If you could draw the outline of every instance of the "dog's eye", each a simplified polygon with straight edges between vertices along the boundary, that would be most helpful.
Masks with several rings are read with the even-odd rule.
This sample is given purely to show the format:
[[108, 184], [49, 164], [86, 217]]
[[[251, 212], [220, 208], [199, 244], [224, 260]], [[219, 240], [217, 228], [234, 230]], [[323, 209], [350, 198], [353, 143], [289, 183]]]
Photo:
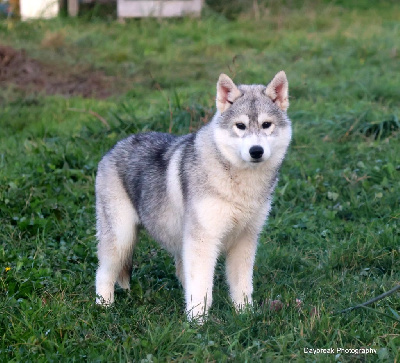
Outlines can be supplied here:
[[246, 125], [242, 123], [238, 123], [237, 122], [236, 127], [241, 130], [245, 130], [246, 129]]
[[264, 122], [263, 121], [262, 126], [263, 129], [267, 129], [273, 124], [271, 122]]

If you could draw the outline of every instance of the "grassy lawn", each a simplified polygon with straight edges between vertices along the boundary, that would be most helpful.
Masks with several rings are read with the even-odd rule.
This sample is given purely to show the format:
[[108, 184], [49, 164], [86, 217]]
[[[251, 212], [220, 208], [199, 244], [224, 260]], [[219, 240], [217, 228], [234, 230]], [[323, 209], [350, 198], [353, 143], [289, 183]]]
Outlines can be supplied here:
[[[399, 122], [400, 5], [395, 2], [360, 2], [360, 7], [337, 4], [317, 2], [291, 8], [274, 4], [268, 9], [252, 1], [248, 10], [231, 18], [207, 8], [201, 19], [133, 20], [121, 23], [109, 18], [88, 17], [23, 23], [0, 20], [0, 44], [26, 50], [26, 55], [46, 64], [55, 64], [60, 71], [101, 72], [110, 79], [112, 97], [100, 98], [33, 92], [9, 83], [0, 83], [0, 362], [110, 361], [160, 362], [167, 361], [305, 361], [309, 362], [400, 361], [400, 301], [398, 293], [362, 309], [343, 314], [334, 313], [372, 298], [400, 284], [400, 161]], [[222, 259], [217, 266], [214, 300], [209, 321], [200, 328], [185, 321], [183, 292], [174, 274], [173, 259], [143, 232], [134, 256], [134, 268], [130, 293], [117, 289], [115, 305], [107, 309], [95, 306], [94, 275], [97, 267], [94, 204], [94, 182], [98, 160], [116, 141], [132, 133], [151, 130], [181, 134], [192, 131], [208, 120], [214, 111], [215, 85], [220, 73], [226, 73], [239, 83], [266, 83], [282, 68], [288, 75], [294, 138], [281, 173], [270, 218], [260, 239], [254, 276], [256, 309], [241, 315], [236, 314], [228, 298]], [[312, 355], [304, 350], [333, 348], [334, 353]], [[377, 353], [361, 354], [360, 348], [374, 348]]]

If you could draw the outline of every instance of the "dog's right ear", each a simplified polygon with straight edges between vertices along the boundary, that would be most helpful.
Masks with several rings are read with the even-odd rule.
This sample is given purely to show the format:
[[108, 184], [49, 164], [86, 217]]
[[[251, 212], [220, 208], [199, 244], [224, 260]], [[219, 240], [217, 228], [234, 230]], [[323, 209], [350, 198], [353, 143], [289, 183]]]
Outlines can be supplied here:
[[217, 85], [217, 89], [216, 104], [218, 111], [221, 113], [228, 109], [231, 105], [237, 98], [241, 96], [241, 93], [237, 87], [231, 79], [225, 74], [221, 74], [218, 81]]
[[279, 71], [273, 79], [267, 86], [265, 93], [282, 111], [286, 112], [289, 106], [288, 93], [288, 81], [286, 75], [284, 71]]

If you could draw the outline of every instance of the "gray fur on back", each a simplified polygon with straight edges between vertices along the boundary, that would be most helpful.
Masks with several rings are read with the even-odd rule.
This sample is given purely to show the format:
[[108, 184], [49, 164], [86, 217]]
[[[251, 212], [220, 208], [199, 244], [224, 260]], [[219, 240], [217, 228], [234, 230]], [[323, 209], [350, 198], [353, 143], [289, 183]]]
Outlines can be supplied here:
[[157, 216], [162, 210], [164, 205], [169, 205], [167, 190], [167, 170], [175, 151], [181, 150], [181, 159], [179, 160], [180, 178], [179, 182], [183, 193], [183, 198], [186, 199], [187, 184], [186, 177], [188, 166], [195, 163], [194, 142], [197, 133], [180, 136], [155, 132], [144, 133], [132, 135], [116, 144], [105, 157], [114, 164], [130, 199], [139, 216], [140, 222], [154, 238], [162, 242], [165, 237], [158, 229], [157, 222]]

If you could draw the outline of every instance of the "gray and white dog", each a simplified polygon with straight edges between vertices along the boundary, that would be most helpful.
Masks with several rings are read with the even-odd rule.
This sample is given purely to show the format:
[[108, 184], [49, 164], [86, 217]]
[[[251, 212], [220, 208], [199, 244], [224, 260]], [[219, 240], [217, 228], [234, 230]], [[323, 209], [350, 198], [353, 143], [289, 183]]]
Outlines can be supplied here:
[[98, 250], [99, 265], [96, 277], [97, 303], [108, 305], [114, 302], [114, 285], [116, 281], [123, 289], [129, 289], [132, 266], [132, 252], [137, 240], [138, 228], [142, 226], [175, 257], [176, 275], [184, 287], [187, 317], [202, 321], [211, 305], [214, 271], [218, 255], [226, 254], [226, 274], [232, 300], [238, 310], [252, 303], [253, 284], [252, 279], [258, 236], [269, 214], [272, 195], [277, 182], [277, 176], [291, 139], [291, 123], [287, 115], [288, 103], [288, 83], [285, 72], [280, 71], [268, 85], [236, 85], [227, 75], [221, 74], [217, 84], [216, 113], [210, 122], [194, 133], [182, 136], [152, 132], [133, 135], [117, 143], [103, 158], [99, 164], [96, 182], [96, 203]]

